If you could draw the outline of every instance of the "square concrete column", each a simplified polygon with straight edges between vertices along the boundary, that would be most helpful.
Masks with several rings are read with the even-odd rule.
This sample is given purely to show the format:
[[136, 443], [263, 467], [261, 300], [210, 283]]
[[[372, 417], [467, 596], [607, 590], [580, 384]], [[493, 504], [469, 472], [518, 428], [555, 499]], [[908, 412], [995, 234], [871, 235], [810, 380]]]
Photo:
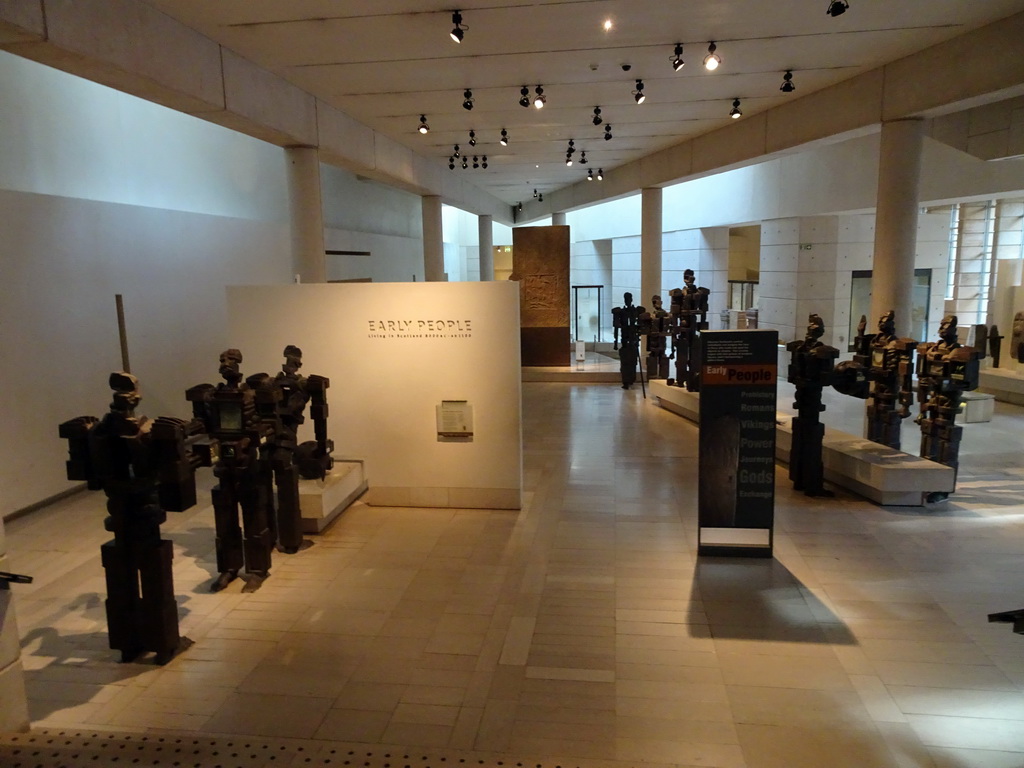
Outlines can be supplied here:
[[489, 215], [478, 216], [480, 281], [494, 281], [493, 228], [493, 217]]
[[426, 281], [445, 281], [443, 241], [442, 208], [442, 202], [440, 196], [422, 196], [422, 217], [424, 260], [424, 273]]
[[651, 296], [662, 294], [663, 240], [663, 197], [661, 188], [646, 188], [642, 190], [641, 253], [641, 298], [634, 303], [651, 309]]
[[318, 149], [314, 147], [285, 147], [288, 180], [293, 272], [301, 283], [326, 283], [326, 268], [320, 174]]

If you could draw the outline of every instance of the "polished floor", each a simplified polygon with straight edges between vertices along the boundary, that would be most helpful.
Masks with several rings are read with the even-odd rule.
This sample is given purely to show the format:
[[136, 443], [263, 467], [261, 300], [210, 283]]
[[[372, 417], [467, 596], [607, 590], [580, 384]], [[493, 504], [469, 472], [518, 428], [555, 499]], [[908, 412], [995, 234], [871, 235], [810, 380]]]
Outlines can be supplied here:
[[[75, 739], [75, 753], [103, 766], [124, 744], [148, 743], [147, 765], [209, 765], [224, 744], [245, 744], [254, 765], [268, 765], [269, 740], [279, 740], [285, 765], [435, 766], [449, 762], [558, 767], [650, 764], [734, 768], [1007, 768], [1024, 766], [1024, 637], [986, 619], [987, 613], [1024, 607], [1024, 409], [999, 404], [993, 423], [966, 426], [959, 493], [936, 509], [882, 508], [841, 492], [832, 500], [812, 500], [791, 491], [783, 468], [777, 472], [776, 550], [774, 560], [696, 559], [696, 427], [631, 390], [608, 384], [524, 383], [525, 506], [520, 512], [377, 508], [358, 503], [303, 553], [276, 557], [272, 576], [257, 593], [206, 591], [214, 569], [212, 515], [208, 504], [172, 517], [163, 530], [175, 543], [175, 579], [183, 631], [195, 644], [165, 666], [118, 663], [106, 643], [99, 545], [104, 539], [102, 496], [84, 493], [7, 524], [10, 569], [35, 575], [35, 584], [15, 588], [33, 723], [46, 738], [3, 752], [15, 765], [78, 765], [65, 756], [46, 763], [42, 743]], [[860, 404], [831, 402], [825, 419], [857, 421]], [[172, 761], [171, 747], [192, 743], [205, 757]], [[136, 734], [127, 741], [91, 737], [109, 732]], [[165, 759], [152, 760], [156, 737]], [[79, 746], [90, 739], [106, 753]]]

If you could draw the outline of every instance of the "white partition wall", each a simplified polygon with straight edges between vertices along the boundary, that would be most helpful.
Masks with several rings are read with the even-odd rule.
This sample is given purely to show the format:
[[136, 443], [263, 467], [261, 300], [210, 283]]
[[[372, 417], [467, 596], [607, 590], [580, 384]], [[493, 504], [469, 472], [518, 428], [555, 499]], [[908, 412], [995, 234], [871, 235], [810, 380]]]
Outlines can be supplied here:
[[[229, 344], [243, 351], [243, 374], [279, 371], [285, 344], [296, 344], [303, 349], [303, 373], [329, 376], [330, 437], [335, 441], [335, 456], [340, 459], [363, 459], [370, 490], [365, 500], [376, 505], [515, 509], [521, 507], [522, 469], [518, 283], [510, 282], [475, 283], [433, 282], [228, 287]], [[444, 401], [465, 401], [472, 415], [472, 437], [439, 437], [437, 409]]]

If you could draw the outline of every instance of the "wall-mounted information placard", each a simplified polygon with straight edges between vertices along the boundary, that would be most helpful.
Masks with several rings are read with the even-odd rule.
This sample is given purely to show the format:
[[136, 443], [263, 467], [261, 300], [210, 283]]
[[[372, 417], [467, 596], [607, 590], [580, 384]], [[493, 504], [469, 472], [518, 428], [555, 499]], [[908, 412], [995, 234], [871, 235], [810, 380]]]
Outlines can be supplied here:
[[778, 331], [765, 330], [703, 331], [699, 334], [702, 353], [700, 409], [698, 514], [699, 519], [698, 554], [772, 557], [774, 502]]
[[443, 400], [436, 408], [437, 431], [438, 437], [453, 438], [473, 438], [473, 417], [472, 406], [466, 400]]

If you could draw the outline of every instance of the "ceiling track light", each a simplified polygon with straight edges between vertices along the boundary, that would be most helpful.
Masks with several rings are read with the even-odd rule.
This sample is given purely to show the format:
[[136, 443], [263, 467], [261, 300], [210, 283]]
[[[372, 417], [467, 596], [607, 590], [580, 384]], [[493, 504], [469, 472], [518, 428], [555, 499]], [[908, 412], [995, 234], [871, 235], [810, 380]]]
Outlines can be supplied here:
[[476, 146], [477, 142], [476, 139], [476, 135], [474, 130], [469, 130], [469, 142], [470, 146]]
[[720, 56], [716, 53], [717, 49], [715, 42], [709, 42], [708, 52], [703, 61], [704, 67], [709, 71], [714, 71], [722, 64]]
[[683, 68], [685, 63], [682, 58], [683, 51], [683, 47], [681, 43], [677, 43], [674, 49], [673, 55], [670, 59], [674, 71], [677, 72]]
[[538, 197], [538, 190], [535, 188], [533, 191], [533, 197], [536, 198]]
[[585, 150], [581, 152], [580, 163], [582, 165], [586, 165], [587, 163], [586, 152]]
[[502, 128], [501, 131], [500, 144], [503, 146], [508, 146], [509, 140], [508, 134], [506, 129]]
[[473, 168], [478, 170], [479, 166], [479, 161], [477, 156], [473, 156]]
[[600, 106], [595, 106], [593, 113], [593, 123], [595, 126], [600, 125], [603, 121], [601, 114], [602, 112]]
[[520, 90], [521, 96], [519, 103], [522, 107], [527, 108], [531, 105], [531, 101], [529, 95], [529, 91], [528, 87], [524, 85]]
[[791, 70], [787, 70], [783, 77], [783, 82], [780, 87], [780, 91], [787, 93], [795, 92], [795, 86], [792, 81], [793, 75]]
[[645, 96], [643, 92], [644, 86], [642, 80], [636, 78], [636, 87], [632, 94], [636, 103], [641, 105], [645, 100]]
[[604, 140], [608, 141], [613, 138], [612, 131], [612, 126], [609, 124], [605, 124], [605, 129]]
[[587, 180], [589, 181], [593, 181], [594, 179], [593, 169], [588, 169]]
[[737, 119], [742, 116], [742, 112], [740, 109], [740, 99], [736, 98], [733, 102], [731, 111], [729, 113], [729, 117], [733, 119]]
[[461, 166], [464, 170], [468, 168], [468, 158], [464, 157], [463, 156]]
[[538, 197], [538, 202], [543, 202], [543, 194], [541, 193]]
[[419, 122], [418, 131], [422, 134], [427, 134], [430, 129], [425, 115], [421, 115]]
[[518, 212], [522, 212], [523, 210], [523, 205], [521, 201], [518, 204], [517, 208]]
[[458, 158], [460, 157], [460, 146], [456, 143], [453, 148], [453, 157], [457, 159]]
[[541, 109], [545, 105], [547, 100], [544, 94], [542, 86], [538, 85], [535, 89], [535, 97], [533, 101], [534, 108]]
[[597, 180], [602, 181], [603, 181], [603, 169], [599, 168], [596, 176]]
[[464, 92], [464, 97], [463, 108], [467, 110], [472, 110], [474, 105], [474, 101], [473, 96], [471, 89], [467, 88]]
[[461, 43], [464, 36], [464, 31], [469, 27], [464, 27], [461, 21], [463, 21], [460, 10], [455, 10], [452, 15], [452, 23], [455, 25], [450, 34], [451, 39], [456, 43]]
[[448, 166], [450, 170], [454, 170], [455, 168], [455, 160], [454, 156], [450, 156], [449, 159]]
[[834, 17], [841, 15], [849, 8], [849, 3], [845, 0], [830, 0], [827, 10], [827, 15]]
[[488, 162], [487, 157], [485, 154], [481, 159], [481, 165], [482, 169], [487, 169], [488, 167]]

